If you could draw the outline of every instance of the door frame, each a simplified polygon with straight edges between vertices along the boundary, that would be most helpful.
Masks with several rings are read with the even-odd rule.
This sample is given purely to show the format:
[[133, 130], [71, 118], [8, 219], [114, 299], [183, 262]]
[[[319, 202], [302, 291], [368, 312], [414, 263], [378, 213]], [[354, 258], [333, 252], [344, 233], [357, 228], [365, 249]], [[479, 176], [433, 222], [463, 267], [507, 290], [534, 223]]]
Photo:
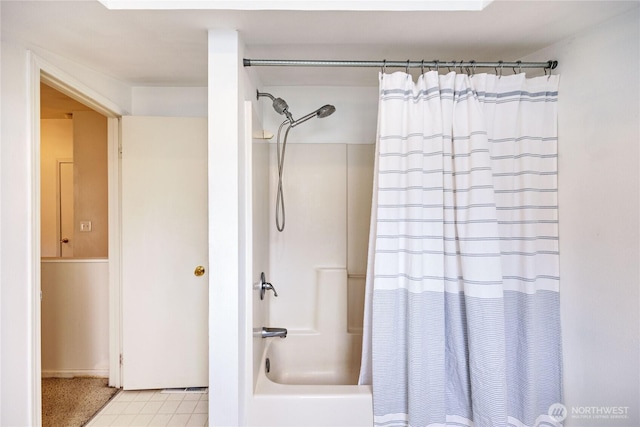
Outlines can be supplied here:
[[57, 180], [56, 181], [56, 224], [57, 252], [57, 257], [62, 257], [62, 246], [63, 232], [62, 225], [63, 221], [62, 214], [62, 203], [63, 199], [62, 184], [62, 165], [67, 164], [73, 164], [73, 159], [66, 158], [64, 159], [57, 159], [56, 162], [57, 166], [56, 167]]
[[29, 92], [28, 109], [30, 116], [31, 164], [31, 226], [30, 257], [32, 281], [28, 291], [31, 304], [30, 335], [29, 340], [31, 344], [31, 400], [30, 405], [34, 425], [42, 425], [41, 368], [41, 276], [40, 269], [41, 247], [41, 232], [40, 137], [40, 82], [44, 83], [89, 107], [108, 118], [108, 195], [109, 249], [108, 253], [109, 271], [109, 386], [120, 387], [121, 380], [120, 361], [121, 341], [120, 278], [120, 199], [119, 161], [120, 143], [119, 118], [126, 113], [121, 107], [84, 84], [79, 80], [32, 52], [28, 50], [29, 78]]

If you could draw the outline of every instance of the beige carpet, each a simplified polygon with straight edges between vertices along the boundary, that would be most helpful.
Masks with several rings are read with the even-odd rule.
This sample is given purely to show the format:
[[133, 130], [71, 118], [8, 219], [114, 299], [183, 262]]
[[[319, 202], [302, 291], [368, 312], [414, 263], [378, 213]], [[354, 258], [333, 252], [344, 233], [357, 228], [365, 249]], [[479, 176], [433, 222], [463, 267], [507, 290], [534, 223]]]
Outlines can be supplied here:
[[42, 427], [79, 427], [85, 425], [116, 393], [118, 389], [108, 387], [108, 380], [103, 378], [42, 378]]

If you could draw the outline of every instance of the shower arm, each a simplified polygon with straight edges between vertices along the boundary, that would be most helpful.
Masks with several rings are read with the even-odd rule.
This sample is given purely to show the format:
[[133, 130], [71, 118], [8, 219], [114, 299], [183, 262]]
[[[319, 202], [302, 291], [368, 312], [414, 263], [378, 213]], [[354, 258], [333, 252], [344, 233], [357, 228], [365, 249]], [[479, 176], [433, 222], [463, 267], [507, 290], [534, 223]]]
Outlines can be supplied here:
[[272, 95], [268, 93], [263, 93], [258, 91], [260, 90], [256, 90], [257, 95], [256, 98], [257, 99], [258, 99], [263, 96], [265, 97], [269, 97], [272, 101], [275, 101], [276, 98]]

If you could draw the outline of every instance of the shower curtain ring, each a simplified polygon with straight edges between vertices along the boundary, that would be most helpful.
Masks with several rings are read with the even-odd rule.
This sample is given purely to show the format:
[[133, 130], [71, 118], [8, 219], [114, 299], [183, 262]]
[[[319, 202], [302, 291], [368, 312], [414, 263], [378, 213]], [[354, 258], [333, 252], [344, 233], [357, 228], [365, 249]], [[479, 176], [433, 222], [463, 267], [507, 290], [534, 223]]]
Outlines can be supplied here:
[[434, 60], [436, 71], [437, 72], [439, 73], [439, 60]]
[[[549, 63], [549, 65], [548, 70], [549, 68], [549, 73], [547, 77], [548, 82], [549, 80], [550, 79], [553, 67], [553, 65], [550, 60]], [[544, 68], [544, 72], [546, 76], [546, 69], [548, 68]]]
[[386, 61], [387, 63], [386, 59], [383, 59], [383, 64], [381, 68], [382, 75], [383, 74], [387, 73], [386, 72]]
[[421, 63], [421, 74], [424, 74], [424, 60], [422, 60]]
[[498, 78], [501, 79], [503, 71], [503, 67], [504, 65], [502, 60], [498, 61], [499, 67], [499, 71]]
[[406, 67], [405, 71], [408, 75], [409, 72], [409, 68], [410, 62], [409, 58], [406, 63]]

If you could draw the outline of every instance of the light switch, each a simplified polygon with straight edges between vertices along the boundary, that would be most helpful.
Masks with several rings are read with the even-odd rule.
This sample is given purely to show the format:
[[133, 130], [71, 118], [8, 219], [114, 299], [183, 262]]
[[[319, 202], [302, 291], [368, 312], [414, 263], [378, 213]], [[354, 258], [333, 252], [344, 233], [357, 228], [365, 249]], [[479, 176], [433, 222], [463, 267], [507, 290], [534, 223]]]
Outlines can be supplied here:
[[83, 232], [90, 232], [92, 229], [92, 225], [91, 221], [81, 221], [80, 224], [80, 231]]

